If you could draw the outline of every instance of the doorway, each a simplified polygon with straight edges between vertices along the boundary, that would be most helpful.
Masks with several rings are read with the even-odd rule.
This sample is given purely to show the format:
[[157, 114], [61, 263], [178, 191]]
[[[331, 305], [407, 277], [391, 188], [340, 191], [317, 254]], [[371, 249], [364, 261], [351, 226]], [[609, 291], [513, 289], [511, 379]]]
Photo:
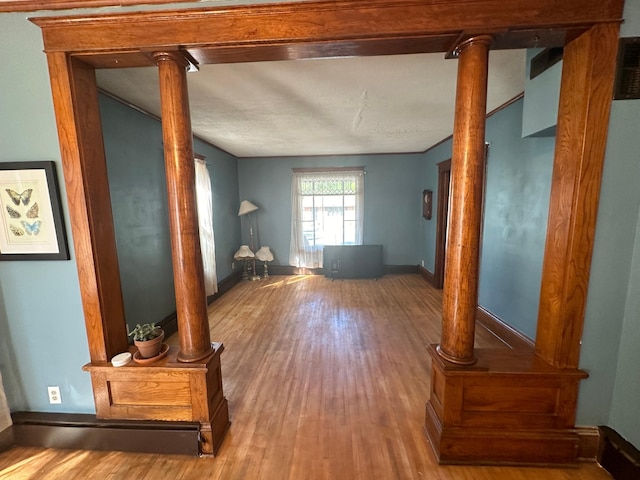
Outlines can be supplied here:
[[436, 288], [442, 289], [444, 284], [446, 249], [446, 244], [448, 224], [449, 202], [450, 181], [451, 173], [451, 159], [436, 164], [438, 167], [438, 192], [437, 197], [438, 203], [437, 212], [435, 265], [434, 270], [434, 283]]

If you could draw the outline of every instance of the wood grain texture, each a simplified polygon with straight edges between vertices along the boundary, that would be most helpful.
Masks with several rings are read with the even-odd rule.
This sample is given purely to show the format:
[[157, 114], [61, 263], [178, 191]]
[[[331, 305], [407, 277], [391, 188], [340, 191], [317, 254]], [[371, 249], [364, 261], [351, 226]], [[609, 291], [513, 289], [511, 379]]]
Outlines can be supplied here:
[[[66, 192], [72, 229], [90, 356], [93, 361], [104, 361], [127, 348], [128, 343], [125, 328], [124, 313], [110, 198], [94, 69], [82, 63], [69, 58], [64, 54], [56, 53], [47, 56], [49, 67], [59, 139], [63, 162]], [[84, 182], [84, 178], [92, 178], [91, 187]]]
[[426, 407], [425, 428], [438, 459], [441, 463], [526, 464], [575, 464], [579, 458], [579, 447], [584, 444], [574, 426], [579, 381], [587, 376], [580, 370], [554, 368], [534, 353], [532, 349], [489, 348], [477, 349], [478, 362], [471, 367], [454, 365], [444, 361], [433, 344], [429, 349], [432, 360], [432, 386], [431, 395]]
[[[93, 105], [95, 93], [93, 70], [87, 65], [116, 66], [149, 65], [148, 50], [182, 47], [202, 50], [235, 49], [224, 61], [241, 61], [262, 55], [247, 53], [286, 45], [293, 58], [376, 53], [395, 42], [386, 53], [398, 53], [425, 38], [428, 51], [441, 40], [471, 33], [495, 33], [502, 48], [523, 46], [540, 37], [542, 46], [569, 38], [570, 68], [577, 73], [565, 76], [563, 90], [575, 89], [574, 95], [562, 95], [570, 107], [560, 106], [559, 141], [564, 149], [557, 173], [561, 178], [565, 168], [571, 173], [577, 158], [582, 175], [566, 176], [555, 189], [564, 193], [552, 198], [552, 219], [545, 257], [550, 273], [542, 278], [562, 287], [551, 286], [541, 311], [553, 313], [538, 325], [544, 325], [540, 353], [547, 352], [556, 365], [576, 357], [576, 337], [582, 326], [581, 299], [586, 288], [584, 254], [591, 255], [580, 247], [581, 236], [592, 242], [594, 210], [598, 197], [589, 168], [597, 165], [598, 153], [606, 138], [606, 120], [608, 105], [602, 94], [608, 81], [607, 66], [587, 71], [592, 63], [589, 54], [612, 63], [612, 38], [616, 36], [624, 2], [620, 0], [558, 2], [545, 0], [534, 3], [523, 0], [505, 2], [480, 0], [444, 2], [438, 0], [401, 2], [376, 0], [366, 2], [348, 1], [228, 7], [167, 12], [135, 12], [97, 17], [43, 18], [34, 21], [43, 28], [44, 45], [49, 53], [51, 77], [66, 178], [72, 190], [79, 192], [71, 219], [80, 238], [73, 243], [81, 248], [78, 263], [81, 281], [87, 276], [87, 287], [82, 291], [92, 360], [104, 360], [123, 337], [117, 329], [125, 329], [123, 320], [111, 329], [113, 315], [105, 315], [101, 309], [122, 309], [110, 272], [100, 267], [112, 265], [113, 238], [105, 236], [104, 251], [92, 244], [92, 228], [97, 228], [99, 209], [92, 204], [100, 201], [90, 193], [93, 180], [88, 152], [100, 145], [100, 129]], [[370, 454], [385, 450], [363, 439], [351, 437], [351, 441], [330, 445], [343, 449], [357, 445], [353, 457], [359, 467], [368, 468], [375, 463]], [[306, 472], [307, 462], [312, 466], [311, 475], [326, 475], [326, 469], [304, 456], [304, 452], [319, 445], [319, 436], [301, 438], [296, 450], [304, 461], [296, 467], [295, 473]], [[595, 25], [588, 41], [568, 34]], [[580, 277], [576, 290], [565, 289], [564, 278]], [[250, 469], [251, 462], [237, 461], [238, 474]], [[585, 221], [584, 228], [564, 228], [563, 224]], [[561, 184], [572, 190], [571, 184], [579, 185], [574, 198]], [[603, 46], [595, 46], [598, 33], [604, 36]], [[98, 178], [98, 192], [107, 180]], [[580, 207], [565, 208], [563, 201]], [[95, 173], [104, 176], [97, 163]], [[587, 217], [571, 215], [587, 211]], [[112, 305], [104, 302], [108, 297], [114, 300]], [[375, 47], [368, 49], [363, 45], [368, 42]], [[77, 91], [75, 81], [83, 84]], [[385, 445], [393, 444], [391, 436]], [[104, 153], [98, 152], [100, 162]]]
[[211, 352], [211, 344], [207, 322], [205, 285], [199, 235], [195, 186], [195, 174], [193, 144], [186, 75], [186, 67], [190, 64], [181, 52], [157, 52], [152, 55], [158, 64], [162, 117], [162, 123], [171, 243], [173, 271], [180, 350], [178, 357], [180, 361], [189, 362], [200, 360]]
[[[211, 345], [209, 356], [197, 362], [181, 362], [179, 344], [180, 338], [176, 338], [165, 357], [151, 364], [139, 364], [131, 362], [124, 366], [115, 368], [108, 362], [97, 362], [85, 365], [84, 369], [91, 374], [96, 408], [96, 417], [101, 420], [194, 421], [200, 423], [200, 450], [202, 454], [209, 455], [215, 454], [222, 443], [229, 425], [227, 401], [223, 393], [220, 356], [225, 347], [218, 342]], [[131, 353], [135, 353], [135, 347], [130, 348]]]
[[489, 49], [493, 40], [491, 36], [479, 36], [468, 40], [458, 47], [459, 53], [450, 182], [450, 206], [443, 297], [443, 316], [442, 339], [438, 350], [447, 360], [461, 364], [474, 364], [474, 336], [479, 270], [480, 228], [482, 220], [482, 200], [484, 177], [485, 126]]
[[0, 0], [0, 12], [25, 12], [43, 10], [54, 10], [74, 8], [89, 8], [109, 6], [118, 6], [147, 4], [158, 4], [187, 2], [192, 0], [145, 0], [141, 2], [140, 0]]
[[538, 0], [534, 3], [527, 0], [492, 1], [480, 0], [429, 1], [347, 0], [343, 1], [305, 2], [150, 12], [135, 12], [97, 16], [77, 16], [73, 18], [43, 17], [34, 20], [43, 30], [46, 51], [65, 51], [87, 56], [87, 62], [101, 62], [97, 52], [110, 55], [109, 62], [93, 64], [103, 67], [116, 66], [114, 52], [121, 52], [120, 62], [131, 65], [136, 61], [146, 64], [146, 59], [134, 50], [153, 50], [161, 46], [178, 45], [190, 51], [199, 62], [228, 62], [327, 57], [331, 56], [389, 54], [448, 51], [461, 33], [495, 33], [500, 41], [500, 48], [516, 48], [561, 46], [574, 28], [587, 28], [594, 23], [605, 21], [620, 21], [622, 13], [623, 0], [575, 0], [560, 2], [553, 0]]
[[617, 24], [595, 25], [591, 30], [566, 46], [564, 52], [554, 165], [553, 169], [547, 235], [544, 255], [536, 339], [536, 352], [555, 366], [576, 368], [578, 365], [599, 197], [614, 79], [619, 29]]
[[[441, 294], [416, 274], [384, 277], [377, 280], [331, 280], [321, 276], [273, 276], [267, 281], [240, 283], [208, 307], [212, 337], [223, 340], [227, 349], [221, 357], [225, 392], [229, 400], [232, 425], [215, 459], [183, 456], [19, 448], [0, 454], [0, 479], [30, 478], [49, 479], [121, 478], [224, 479], [305, 479], [550, 480], [604, 480], [610, 477], [593, 463], [569, 469], [545, 468], [438, 466], [422, 430], [424, 402], [429, 395], [430, 361], [426, 346], [439, 340], [441, 315]], [[475, 343], [481, 348], [500, 348], [501, 343], [479, 326]], [[172, 347], [179, 343], [176, 335], [168, 340]]]

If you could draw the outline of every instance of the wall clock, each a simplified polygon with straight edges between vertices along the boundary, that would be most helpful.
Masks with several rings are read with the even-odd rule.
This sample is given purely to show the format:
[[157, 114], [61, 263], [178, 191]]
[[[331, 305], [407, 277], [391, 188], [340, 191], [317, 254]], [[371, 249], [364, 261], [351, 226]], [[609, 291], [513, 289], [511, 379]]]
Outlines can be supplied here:
[[432, 216], [432, 190], [423, 190], [422, 197], [422, 215], [425, 219], [430, 220]]

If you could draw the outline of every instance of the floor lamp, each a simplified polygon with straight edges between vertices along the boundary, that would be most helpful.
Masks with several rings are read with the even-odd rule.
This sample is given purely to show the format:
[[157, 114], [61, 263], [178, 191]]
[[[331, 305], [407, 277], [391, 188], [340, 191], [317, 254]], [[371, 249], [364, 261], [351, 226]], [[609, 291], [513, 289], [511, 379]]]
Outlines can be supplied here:
[[[242, 217], [246, 216], [248, 221], [250, 241], [249, 246], [252, 252], [255, 252], [255, 247], [253, 227], [252, 220], [252, 213], [259, 209], [256, 205], [247, 200], [243, 200], [240, 205], [238, 216]], [[257, 225], [256, 228], [257, 231]]]
[[[255, 264], [255, 256], [253, 256], [253, 252], [255, 252], [255, 244], [253, 226], [252, 217], [254, 212], [260, 208], [251, 202], [247, 200], [243, 200], [240, 205], [238, 216], [242, 217], [246, 216], [248, 221], [250, 242], [249, 243], [249, 247], [253, 257], [252, 260], [252, 271], [249, 277], [252, 280], [259, 280], [260, 278], [257, 274]], [[256, 237], [257, 235], [257, 223], [256, 225]]]

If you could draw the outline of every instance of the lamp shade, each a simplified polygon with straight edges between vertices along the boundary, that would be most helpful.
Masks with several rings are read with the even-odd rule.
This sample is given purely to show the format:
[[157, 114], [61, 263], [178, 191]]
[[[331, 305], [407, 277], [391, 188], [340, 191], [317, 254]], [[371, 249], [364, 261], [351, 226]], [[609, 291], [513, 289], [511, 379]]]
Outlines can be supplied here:
[[255, 211], [260, 207], [258, 207], [249, 201], [247, 200], [243, 200], [240, 205], [238, 216], [242, 216], [254, 211]]
[[258, 260], [263, 261], [273, 261], [274, 257], [268, 246], [263, 246], [256, 252], [255, 256]]
[[242, 245], [239, 249], [234, 255], [234, 259], [238, 260], [250, 258], [255, 258], [254, 254], [247, 245]]

